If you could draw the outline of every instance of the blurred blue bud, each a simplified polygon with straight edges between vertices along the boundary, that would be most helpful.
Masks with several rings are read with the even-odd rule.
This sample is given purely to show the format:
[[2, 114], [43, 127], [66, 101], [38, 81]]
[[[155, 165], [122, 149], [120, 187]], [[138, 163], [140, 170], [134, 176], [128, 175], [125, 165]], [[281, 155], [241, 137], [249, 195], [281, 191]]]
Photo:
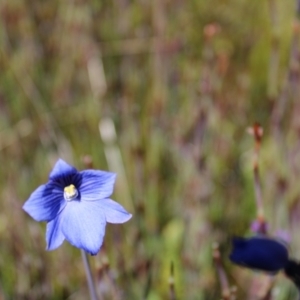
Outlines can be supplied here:
[[106, 223], [123, 223], [129, 220], [132, 215], [127, 212], [121, 205], [109, 198], [113, 191], [116, 175], [114, 173], [97, 170], [89, 170], [79, 171], [62, 160], [59, 159], [51, 172], [47, 183], [39, 187], [33, 192], [22, 208], [36, 221], [48, 221], [46, 233], [47, 250], [53, 250], [59, 247], [65, 239], [74, 246], [94, 255], [98, 253], [102, 245], [105, 232]]
[[230, 255], [230, 259], [233, 263], [252, 269], [275, 273], [282, 269], [287, 265], [288, 259], [288, 250], [286, 246], [282, 243], [277, 240], [270, 238], [262, 236], [263, 237], [257, 237], [247, 238], [237, 237], [233, 238], [233, 247], [232, 252]]

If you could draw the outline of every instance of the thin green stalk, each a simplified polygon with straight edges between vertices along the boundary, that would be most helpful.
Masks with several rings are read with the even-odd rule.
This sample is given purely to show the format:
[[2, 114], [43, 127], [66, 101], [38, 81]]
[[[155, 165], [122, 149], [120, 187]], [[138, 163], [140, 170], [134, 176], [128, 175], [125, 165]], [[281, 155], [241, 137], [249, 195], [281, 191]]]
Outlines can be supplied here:
[[99, 300], [97, 295], [93, 279], [92, 274], [89, 263], [88, 259], [87, 254], [84, 250], [81, 250], [82, 257], [85, 270], [88, 284], [90, 295], [90, 299], [93, 300]]

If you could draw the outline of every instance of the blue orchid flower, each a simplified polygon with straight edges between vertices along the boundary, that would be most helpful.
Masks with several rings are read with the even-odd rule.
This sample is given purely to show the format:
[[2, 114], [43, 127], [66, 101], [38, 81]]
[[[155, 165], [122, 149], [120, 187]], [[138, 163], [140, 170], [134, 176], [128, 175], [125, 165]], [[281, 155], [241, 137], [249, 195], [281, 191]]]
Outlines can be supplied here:
[[60, 158], [55, 165], [49, 176], [49, 181], [35, 190], [24, 204], [23, 208], [35, 221], [48, 221], [46, 233], [47, 250], [53, 250], [59, 247], [65, 239], [74, 246], [94, 255], [98, 253], [102, 245], [105, 232], [106, 223], [123, 223], [129, 220], [132, 216], [119, 204], [109, 198], [113, 192], [116, 174], [98, 170], [90, 170], [78, 171]]
[[271, 238], [265, 237], [255, 237], [247, 238], [235, 237], [233, 240], [233, 247], [230, 259], [233, 263], [249, 268], [268, 272], [275, 273], [284, 268], [287, 264], [289, 260], [288, 257], [288, 250], [286, 246], [282, 243], [277, 240]]

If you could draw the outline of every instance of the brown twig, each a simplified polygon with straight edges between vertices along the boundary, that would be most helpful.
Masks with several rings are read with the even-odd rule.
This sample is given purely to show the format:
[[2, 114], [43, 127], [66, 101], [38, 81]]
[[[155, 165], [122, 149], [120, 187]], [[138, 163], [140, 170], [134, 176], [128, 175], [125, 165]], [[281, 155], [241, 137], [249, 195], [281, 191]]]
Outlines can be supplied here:
[[214, 243], [213, 246], [213, 257], [217, 272], [221, 287], [222, 295], [222, 300], [230, 300], [231, 298], [231, 292], [228, 281], [226, 273], [225, 273], [221, 259], [219, 248], [219, 244], [218, 243]]
[[263, 133], [263, 128], [258, 123], [254, 123], [254, 125], [253, 126], [248, 128], [248, 133], [254, 137], [255, 144], [254, 149], [253, 171], [254, 175], [254, 183], [255, 197], [257, 209], [257, 217], [258, 227], [257, 232], [262, 234], [266, 234], [266, 230], [267, 231], [263, 205], [261, 187], [259, 173], [259, 155]]

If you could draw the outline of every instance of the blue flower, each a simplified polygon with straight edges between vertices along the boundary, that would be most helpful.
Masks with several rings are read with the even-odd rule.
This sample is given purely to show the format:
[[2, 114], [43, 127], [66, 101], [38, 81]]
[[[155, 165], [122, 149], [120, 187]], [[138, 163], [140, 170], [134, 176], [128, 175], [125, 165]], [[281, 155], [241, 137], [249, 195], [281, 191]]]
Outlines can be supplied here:
[[49, 181], [36, 189], [25, 203], [23, 208], [31, 217], [37, 221], [48, 221], [46, 233], [47, 250], [53, 250], [59, 247], [65, 239], [74, 246], [84, 250], [92, 255], [96, 255], [99, 251], [103, 242], [106, 223], [123, 223], [129, 220], [132, 216], [120, 204], [108, 198], [112, 194], [116, 176], [114, 173], [96, 170], [90, 170], [78, 171], [60, 158], [55, 165], [49, 176]]
[[239, 237], [235, 237], [233, 240], [233, 248], [232, 252], [230, 256], [230, 260], [234, 263], [248, 268], [255, 269], [263, 271], [275, 273], [282, 269], [287, 265], [288, 261], [288, 250], [286, 246], [277, 240], [266, 237], [253, 237], [248, 239]]

